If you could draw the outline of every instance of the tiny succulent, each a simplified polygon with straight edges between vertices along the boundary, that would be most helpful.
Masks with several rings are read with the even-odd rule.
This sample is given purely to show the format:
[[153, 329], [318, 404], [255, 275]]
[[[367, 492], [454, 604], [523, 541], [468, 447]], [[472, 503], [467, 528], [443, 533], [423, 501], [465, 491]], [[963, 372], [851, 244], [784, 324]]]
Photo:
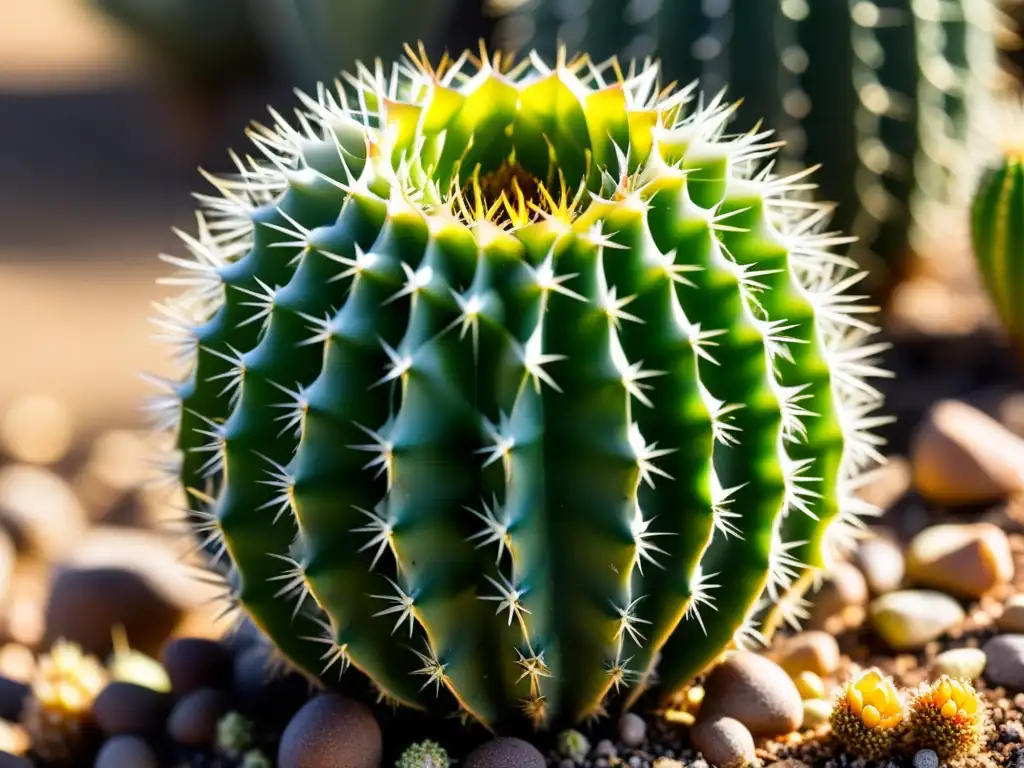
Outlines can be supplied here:
[[92, 724], [92, 703], [107, 681], [107, 673], [99, 660], [85, 653], [78, 645], [62, 639], [57, 641], [38, 661], [21, 719], [30, 739], [33, 753], [44, 760], [60, 763], [79, 759], [89, 737]]
[[521, 60], [484, 50], [433, 63], [413, 48], [393, 69], [361, 67], [333, 89], [302, 96], [295, 126], [280, 115], [250, 133], [263, 160], [236, 158], [237, 175], [212, 179], [221, 196], [203, 196], [197, 235], [183, 235], [193, 258], [166, 257], [183, 271], [171, 280], [190, 287], [160, 309], [184, 372], [153, 403], [155, 416], [174, 434], [169, 472], [187, 490], [191, 526], [224, 578], [224, 589], [298, 669], [326, 683], [347, 670], [389, 702], [427, 709], [442, 695], [450, 707], [484, 724], [578, 722], [648, 691], [666, 701], [733, 644], [759, 644], [781, 616], [793, 623], [806, 614], [802, 594], [857, 534], [867, 507], [854, 493], [865, 469], [880, 461], [876, 353], [868, 311], [852, 288], [864, 277], [832, 248], [848, 240], [827, 228], [829, 210], [806, 201], [807, 173], [775, 175], [769, 133], [727, 131], [738, 106], [661, 83], [658, 67], [531, 55]]
[[218, 749], [228, 754], [239, 754], [243, 752], [252, 744], [253, 736], [253, 724], [249, 719], [237, 712], [233, 711], [227, 713], [217, 722], [216, 733], [216, 745]]
[[869, 760], [879, 759], [890, 751], [902, 736], [904, 731], [904, 705], [892, 679], [884, 675], [878, 669], [869, 669], [854, 680], [845, 684], [835, 700], [830, 720], [832, 735], [850, 753]]
[[436, 742], [430, 740], [426, 740], [412, 745], [406, 749], [396, 763], [394, 768], [449, 768], [450, 762], [447, 751]]
[[559, 755], [581, 765], [590, 752], [591, 746], [589, 741], [580, 731], [573, 729], [568, 729], [559, 733], [555, 744]]
[[985, 708], [978, 693], [969, 682], [942, 676], [930, 684], [925, 684], [912, 696], [907, 722], [911, 737], [917, 747], [933, 749], [943, 761], [953, 760], [971, 755], [977, 752], [983, 744], [985, 725]]

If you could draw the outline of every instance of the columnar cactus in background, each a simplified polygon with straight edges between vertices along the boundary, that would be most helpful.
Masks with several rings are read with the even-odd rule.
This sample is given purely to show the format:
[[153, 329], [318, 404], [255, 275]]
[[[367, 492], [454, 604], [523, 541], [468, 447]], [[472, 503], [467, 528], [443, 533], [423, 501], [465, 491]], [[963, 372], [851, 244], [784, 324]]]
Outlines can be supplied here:
[[470, 0], [476, 5], [475, 12], [466, 13], [460, 0], [304, 0], [251, 0], [260, 12], [269, 49], [274, 52], [297, 81], [314, 83], [320, 80], [330, 80], [353, 66], [356, 61], [379, 57], [387, 61], [400, 57], [407, 38], [428, 40], [429, 48], [451, 43], [455, 37], [468, 32], [471, 42], [484, 33], [481, 23], [484, 19], [476, 0]]
[[526, 47], [552, 53], [558, 40], [597, 59], [612, 55], [660, 57], [666, 77], [685, 83], [699, 77], [705, 90], [716, 91], [728, 84], [730, 96], [744, 99], [749, 118], [761, 118], [787, 143], [781, 158], [800, 164], [823, 164], [820, 199], [839, 203], [836, 226], [858, 238], [850, 254], [872, 271], [872, 288], [885, 292], [885, 281], [897, 278], [909, 243], [927, 255], [949, 230], [950, 208], [966, 205], [970, 191], [962, 184], [972, 160], [964, 145], [974, 142], [991, 89], [1000, 82], [997, 41], [1006, 30], [994, 0], [711, 0], [680, 2], [669, 0], [597, 0], [575, 3], [552, 0], [490, 0], [502, 17], [497, 43], [505, 48]]
[[237, 176], [211, 179], [221, 195], [204, 197], [197, 235], [184, 235], [192, 258], [174, 258], [189, 291], [164, 305], [162, 318], [186, 371], [153, 404], [176, 444], [173, 474], [189, 492], [193, 527], [222, 566], [229, 594], [295, 665], [312, 677], [366, 676], [384, 700], [436, 710], [439, 695], [466, 716], [496, 728], [525, 715], [536, 726], [600, 714], [619, 690], [630, 704], [646, 689], [671, 694], [734, 643], [757, 640], [764, 619], [800, 616], [799, 592], [855, 533], [863, 507], [851, 493], [863, 469], [881, 459], [872, 433], [880, 396], [865, 380], [878, 373], [866, 308], [849, 291], [861, 277], [829, 249], [846, 239], [822, 229], [828, 212], [795, 197], [807, 187], [805, 174], [779, 178], [768, 163], [775, 149], [766, 133], [725, 134], [734, 106], [660, 86], [657, 67], [597, 66], [584, 57], [554, 61], [466, 54], [435, 66], [412, 49], [394, 69], [360, 67], [340, 87], [303, 97], [293, 125], [280, 116], [250, 133], [262, 160], [237, 157]]
[[251, 80], [265, 63], [263, 44], [259, 34], [258, 19], [252, 8], [252, 0], [163, 0], [157, 3], [150, 0], [88, 0], [92, 4], [130, 32], [177, 87], [198, 92], [206, 96], [239, 80]]
[[976, 190], [972, 207], [971, 228], [975, 258], [986, 290], [1005, 328], [1024, 354], [1024, 307], [1022, 303], [1021, 287], [1024, 282], [1024, 163], [1023, 144], [1016, 135], [1024, 109], [1016, 108], [1007, 111], [1000, 123], [1014, 132], [999, 161], [984, 169]]

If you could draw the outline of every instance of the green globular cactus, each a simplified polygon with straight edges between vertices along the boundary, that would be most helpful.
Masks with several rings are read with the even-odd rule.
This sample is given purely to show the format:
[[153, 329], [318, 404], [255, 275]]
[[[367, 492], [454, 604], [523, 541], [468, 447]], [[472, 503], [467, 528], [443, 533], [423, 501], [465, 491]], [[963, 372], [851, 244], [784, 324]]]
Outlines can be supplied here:
[[885, 296], [901, 275], [911, 248], [921, 254], [949, 253], [949, 234], [964, 235], [948, 225], [968, 203], [970, 190], [963, 183], [974, 163], [969, 147], [980, 143], [990, 93], [1001, 85], [998, 45], [1009, 27], [993, 0], [597, 0], [576, 3], [557, 0], [492, 0], [503, 17], [496, 34], [499, 46], [553, 52], [557, 41], [597, 58], [657, 56], [667, 78], [685, 83], [697, 78], [708, 93], [727, 86], [732, 97], [743, 98], [749, 119], [760, 118], [787, 144], [779, 153], [783, 166], [821, 164], [819, 199], [839, 204], [834, 226], [859, 238], [848, 253], [872, 273], [868, 285], [875, 296]]
[[[1007, 144], [1001, 161], [984, 170], [976, 189], [971, 212], [971, 230], [975, 259], [986, 290], [1004, 327], [1020, 351], [1024, 354], [1024, 308], [1021, 304], [1020, 286], [1024, 283], [1024, 161], [1023, 144], [1012, 143]], [[1018, 125], [1024, 110], [1016, 110], [1005, 115], [1009, 125]]]
[[188, 291], [164, 304], [160, 320], [185, 371], [151, 405], [175, 442], [170, 471], [189, 493], [188, 520], [223, 575], [225, 592], [298, 668], [314, 679], [371, 682], [382, 700], [435, 711], [444, 705], [496, 729], [525, 716], [536, 728], [599, 714], [614, 703], [631, 705], [645, 690], [667, 698], [735, 644], [756, 643], [771, 616], [800, 617], [799, 593], [850, 541], [866, 508], [852, 493], [864, 470], [881, 459], [873, 429], [881, 396], [866, 380], [879, 373], [865, 307], [850, 290], [862, 276], [829, 249], [847, 240], [823, 227], [828, 212], [798, 199], [807, 177], [772, 174], [773, 145], [765, 133], [726, 134], [736, 106], [661, 87], [654, 65], [629, 74], [590, 62], [464, 54], [435, 66], [410, 48], [400, 67], [359, 68], [342, 87], [303, 97], [293, 125], [282, 116], [250, 133], [263, 159], [238, 159], [237, 175], [210, 179], [221, 194], [204, 197], [196, 235], [183, 234], [192, 258], [170, 257]]

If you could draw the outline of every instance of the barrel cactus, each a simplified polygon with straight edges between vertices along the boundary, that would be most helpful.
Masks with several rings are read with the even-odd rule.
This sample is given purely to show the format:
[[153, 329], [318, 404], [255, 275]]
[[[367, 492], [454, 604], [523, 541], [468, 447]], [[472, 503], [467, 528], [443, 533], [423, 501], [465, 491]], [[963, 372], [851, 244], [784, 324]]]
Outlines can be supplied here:
[[997, 161], [986, 165], [976, 188], [971, 213], [971, 230], [975, 260], [987, 293], [1004, 327], [1020, 351], [1024, 354], [1024, 310], [1021, 306], [1020, 287], [1024, 278], [1024, 155], [1019, 126], [1024, 110], [1019, 105], [1007, 106], [993, 122], [1002, 129], [1009, 129], [1009, 134], [1003, 137], [1003, 152]]
[[765, 132], [726, 133], [736, 106], [661, 86], [657, 68], [533, 56], [518, 62], [482, 51], [435, 65], [410, 48], [400, 66], [361, 67], [338, 88], [303, 97], [293, 125], [282, 116], [250, 133], [263, 160], [237, 158], [237, 175], [211, 179], [220, 194], [204, 196], [196, 234], [183, 234], [192, 257], [170, 257], [187, 292], [163, 304], [160, 320], [183, 368], [181, 380], [166, 379], [152, 409], [175, 443], [169, 472], [188, 490], [191, 526], [223, 574], [225, 589], [292, 663], [314, 679], [369, 682], [387, 702], [434, 709], [440, 695], [464, 716], [501, 729], [521, 717], [537, 727], [599, 715], [618, 695], [629, 706], [645, 691], [668, 697], [733, 645], [757, 642], [765, 622], [800, 618], [803, 591], [855, 535], [865, 507], [852, 492], [879, 455], [875, 354], [866, 308], [850, 290], [862, 276], [829, 249], [846, 239], [823, 228], [828, 212], [797, 197], [808, 185], [806, 175], [778, 177], [768, 162], [776, 148]]
[[700, 77], [704, 90], [715, 91], [727, 85], [732, 96], [744, 99], [750, 118], [762, 118], [787, 144], [780, 154], [783, 162], [821, 164], [821, 199], [838, 203], [836, 227], [859, 238], [848, 253], [872, 272], [871, 290], [884, 296], [905, 269], [908, 245], [927, 256], [949, 233], [950, 209], [966, 206], [970, 190], [962, 184], [972, 161], [964, 146], [978, 141], [990, 92], [1001, 84], [998, 45], [1009, 27], [994, 0], [710, 0], [687, 2], [616, 0], [571, 3], [558, 0], [491, 0], [502, 15], [498, 44], [554, 51], [557, 39], [594, 57], [658, 55], [666, 76], [684, 83]]

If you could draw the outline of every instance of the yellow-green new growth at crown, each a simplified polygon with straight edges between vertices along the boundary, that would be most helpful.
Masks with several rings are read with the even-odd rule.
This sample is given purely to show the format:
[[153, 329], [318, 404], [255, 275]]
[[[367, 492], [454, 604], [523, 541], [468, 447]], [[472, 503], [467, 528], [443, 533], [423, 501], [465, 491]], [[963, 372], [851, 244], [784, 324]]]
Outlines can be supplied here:
[[764, 621], [800, 618], [802, 589], [856, 531], [864, 507], [851, 494], [864, 468], [881, 459], [872, 429], [880, 395], [864, 380], [878, 374], [864, 306], [847, 292], [861, 277], [828, 249], [846, 239], [823, 230], [828, 211], [806, 201], [807, 179], [773, 176], [766, 133], [726, 134], [735, 107], [659, 84], [657, 66], [596, 65], [584, 57], [553, 63], [465, 54], [434, 67], [411, 49], [392, 69], [363, 67], [302, 100], [294, 119], [250, 131], [259, 158], [238, 157], [235, 177], [211, 180], [221, 195], [203, 197], [197, 236], [184, 236], [193, 258], [175, 259], [186, 294], [165, 304], [163, 319], [186, 371], [152, 405], [176, 442], [174, 474], [189, 492], [192, 527], [224, 575], [225, 589], [295, 666], [326, 682], [368, 679], [385, 701], [434, 710], [446, 706], [495, 729], [525, 717], [537, 727], [602, 714], [617, 695], [630, 704], [646, 689], [671, 695], [735, 642], [757, 641]]

